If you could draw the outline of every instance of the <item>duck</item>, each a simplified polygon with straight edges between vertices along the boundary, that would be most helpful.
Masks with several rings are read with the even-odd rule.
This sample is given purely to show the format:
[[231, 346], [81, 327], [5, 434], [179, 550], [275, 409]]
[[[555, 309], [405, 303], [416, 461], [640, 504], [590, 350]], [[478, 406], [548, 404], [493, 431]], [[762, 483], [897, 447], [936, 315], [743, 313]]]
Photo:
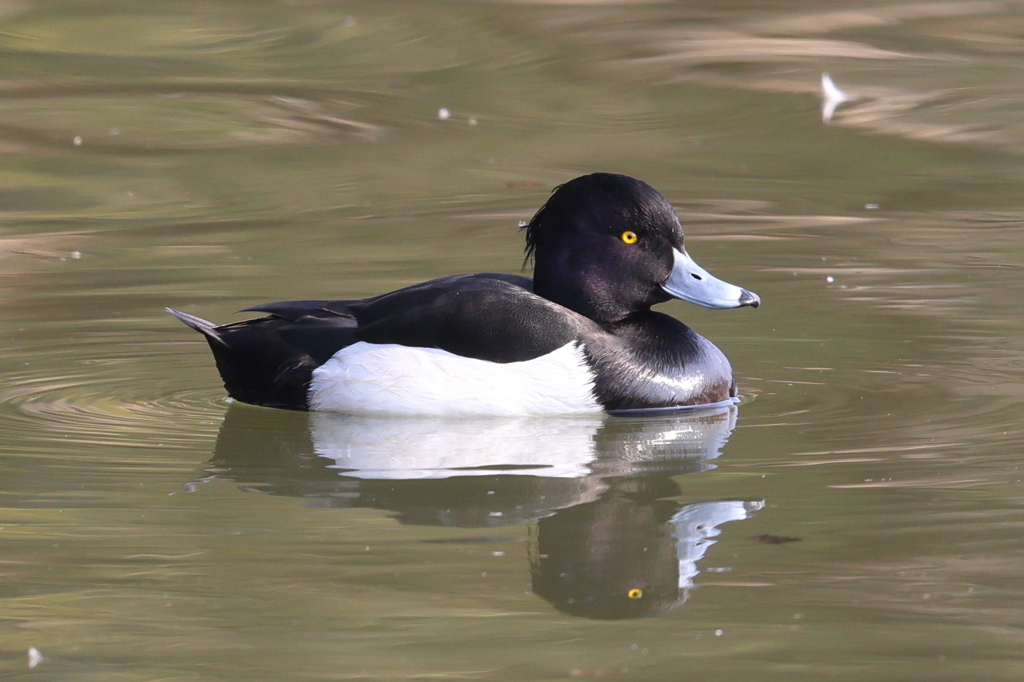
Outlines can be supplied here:
[[489, 272], [446, 276], [364, 299], [287, 301], [259, 304], [241, 311], [264, 314], [252, 319], [220, 325], [167, 307], [168, 312], [206, 338], [228, 395], [236, 401], [273, 408], [367, 414], [454, 416], [526, 416], [600, 413], [641, 414], [736, 402], [738, 394], [732, 367], [722, 351], [673, 316], [651, 310], [654, 305], [678, 298], [713, 310], [760, 306], [759, 295], [714, 277], [696, 263], [685, 248], [683, 227], [671, 203], [649, 184], [624, 174], [594, 173], [573, 179], [557, 187], [525, 227], [525, 263], [534, 262], [533, 276]]

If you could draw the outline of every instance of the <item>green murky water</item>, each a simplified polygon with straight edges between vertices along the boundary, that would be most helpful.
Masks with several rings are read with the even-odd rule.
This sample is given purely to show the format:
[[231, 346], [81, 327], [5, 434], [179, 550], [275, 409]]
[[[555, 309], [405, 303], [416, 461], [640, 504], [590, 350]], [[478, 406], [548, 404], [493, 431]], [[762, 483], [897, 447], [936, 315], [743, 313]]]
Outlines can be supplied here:
[[[993, 2], [729, 3], [28, 2], [0, 3], [0, 674], [7, 679], [93, 680], [526, 679], [1018, 680], [1024, 673], [1024, 476], [1022, 452], [1024, 245], [1024, 12], [1018, 4]], [[366, 296], [446, 273], [521, 268], [518, 230], [559, 182], [595, 169], [630, 173], [658, 187], [681, 212], [691, 252], [710, 272], [760, 293], [762, 309], [714, 313], [676, 302], [663, 306], [719, 345], [734, 363], [744, 400], [737, 408], [676, 419], [394, 420], [274, 412], [226, 403], [205, 344], [162, 311], [166, 304], [219, 322], [260, 300]], [[819, 79], [824, 71], [856, 99], [822, 122]], [[30, 669], [30, 646], [44, 657]]]

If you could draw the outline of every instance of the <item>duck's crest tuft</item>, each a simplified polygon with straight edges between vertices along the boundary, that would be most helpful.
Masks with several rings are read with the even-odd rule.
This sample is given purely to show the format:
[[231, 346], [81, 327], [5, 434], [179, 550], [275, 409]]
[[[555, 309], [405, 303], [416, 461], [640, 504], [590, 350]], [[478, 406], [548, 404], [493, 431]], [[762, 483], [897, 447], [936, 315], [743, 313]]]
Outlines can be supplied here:
[[[532, 218], [529, 223], [521, 228], [526, 231], [526, 238], [524, 264], [524, 270], [529, 261], [534, 257], [541, 230], [541, 224], [544, 220], [545, 214], [548, 204], [544, 203], [537, 211]], [[559, 191], [564, 185], [558, 185], [552, 191], [552, 196]]]

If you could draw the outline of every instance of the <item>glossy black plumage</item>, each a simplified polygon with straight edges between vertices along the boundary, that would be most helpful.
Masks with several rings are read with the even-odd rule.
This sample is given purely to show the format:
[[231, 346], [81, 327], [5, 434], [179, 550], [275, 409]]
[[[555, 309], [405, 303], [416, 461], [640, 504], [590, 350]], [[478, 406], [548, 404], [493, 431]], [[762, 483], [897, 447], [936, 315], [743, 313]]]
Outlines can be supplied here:
[[444, 277], [364, 300], [312, 300], [261, 304], [248, 309], [268, 316], [220, 327], [172, 310], [181, 320], [207, 337], [229, 394], [242, 402], [305, 410], [314, 370], [343, 348], [357, 342], [440, 349], [457, 356], [503, 364], [531, 360], [577, 342], [594, 377], [592, 391], [599, 404], [609, 410], [658, 408], [718, 402], [736, 395], [731, 368], [723, 353], [676, 319], [650, 310], [650, 306], [680, 294], [667, 290], [670, 275], [676, 278], [674, 286], [709, 286], [677, 273], [682, 259], [693, 265], [692, 278], [714, 280], [710, 307], [757, 306], [757, 296], [713, 279], [684, 255], [682, 229], [670, 204], [650, 186], [629, 177], [598, 173], [573, 180], [557, 189], [527, 227], [527, 256], [535, 259], [535, 277], [487, 273]]

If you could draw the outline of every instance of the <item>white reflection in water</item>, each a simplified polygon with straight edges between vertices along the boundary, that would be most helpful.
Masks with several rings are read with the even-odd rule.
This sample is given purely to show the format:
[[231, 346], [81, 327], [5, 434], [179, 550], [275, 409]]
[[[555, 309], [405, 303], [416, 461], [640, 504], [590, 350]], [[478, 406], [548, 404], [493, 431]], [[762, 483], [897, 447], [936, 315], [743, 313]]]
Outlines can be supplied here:
[[364, 417], [320, 412], [311, 414], [310, 424], [315, 453], [335, 462], [330, 467], [345, 470], [345, 475], [365, 479], [420, 479], [503, 474], [531, 474], [549, 477], [581, 477], [590, 473], [588, 465], [595, 457], [594, 436], [603, 420], [599, 418], [443, 419]]
[[600, 460], [602, 473], [627, 473], [631, 463], [685, 461], [693, 464], [717, 458], [736, 424], [737, 407], [729, 405], [709, 410], [695, 410], [668, 418], [641, 420], [578, 417], [499, 419], [445, 419], [380, 417], [319, 413], [309, 415], [314, 452], [335, 462], [331, 467], [343, 470], [347, 476], [366, 479], [419, 479], [504, 474], [533, 475], [571, 479], [591, 474], [596, 461]]
[[722, 533], [718, 526], [731, 521], [745, 520], [753, 513], [764, 508], [764, 501], [721, 501], [700, 503], [685, 506], [671, 518], [679, 565], [679, 589], [685, 589], [693, 586], [693, 578], [700, 572], [695, 565], [715, 542], [714, 538]]

